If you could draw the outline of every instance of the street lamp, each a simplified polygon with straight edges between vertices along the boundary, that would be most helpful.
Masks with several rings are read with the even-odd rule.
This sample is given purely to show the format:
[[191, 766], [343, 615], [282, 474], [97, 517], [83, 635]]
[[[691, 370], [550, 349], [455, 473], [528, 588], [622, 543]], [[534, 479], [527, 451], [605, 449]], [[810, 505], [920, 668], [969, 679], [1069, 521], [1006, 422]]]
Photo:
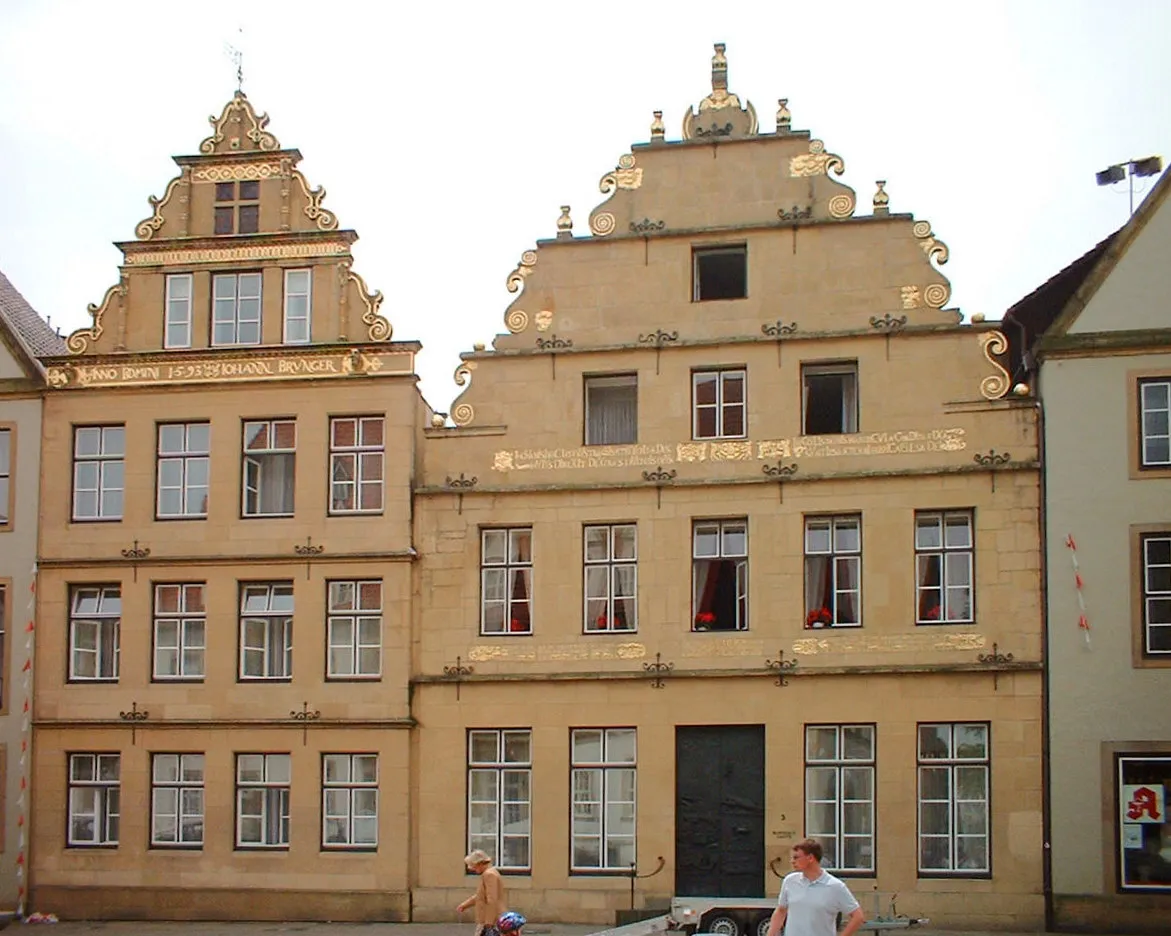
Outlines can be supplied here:
[[1096, 173], [1096, 181], [1099, 186], [1110, 185], [1128, 179], [1129, 183], [1130, 215], [1134, 214], [1134, 177], [1145, 177], [1158, 174], [1162, 169], [1162, 161], [1160, 156], [1151, 156], [1109, 166], [1103, 170]]

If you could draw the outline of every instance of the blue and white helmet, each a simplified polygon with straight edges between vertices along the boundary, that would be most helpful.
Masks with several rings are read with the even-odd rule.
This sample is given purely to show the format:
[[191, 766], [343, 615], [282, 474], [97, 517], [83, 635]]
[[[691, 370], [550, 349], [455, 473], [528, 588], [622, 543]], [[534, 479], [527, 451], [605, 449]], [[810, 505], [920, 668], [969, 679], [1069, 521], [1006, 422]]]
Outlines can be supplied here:
[[496, 926], [501, 935], [515, 932], [521, 929], [527, 922], [525, 917], [519, 913], [514, 911], [508, 911], [501, 915], [498, 920]]

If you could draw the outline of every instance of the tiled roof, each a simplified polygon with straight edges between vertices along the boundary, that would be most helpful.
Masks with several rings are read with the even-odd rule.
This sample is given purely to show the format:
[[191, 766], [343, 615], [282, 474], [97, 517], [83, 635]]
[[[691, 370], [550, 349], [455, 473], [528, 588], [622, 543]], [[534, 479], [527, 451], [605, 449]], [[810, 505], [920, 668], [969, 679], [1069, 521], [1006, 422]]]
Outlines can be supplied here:
[[33, 357], [64, 354], [67, 350], [64, 339], [57, 335], [16, 289], [4, 274], [0, 271], [0, 316]]

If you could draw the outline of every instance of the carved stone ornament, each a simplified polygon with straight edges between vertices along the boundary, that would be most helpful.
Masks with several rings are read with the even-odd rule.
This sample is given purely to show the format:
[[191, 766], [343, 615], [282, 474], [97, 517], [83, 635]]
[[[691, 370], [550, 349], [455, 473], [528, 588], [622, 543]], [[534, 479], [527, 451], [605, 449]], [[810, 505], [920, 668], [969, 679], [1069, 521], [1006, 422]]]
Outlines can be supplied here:
[[162, 210], [170, 201], [179, 186], [187, 184], [186, 177], [188, 170], [185, 169], [181, 175], [174, 178], [169, 182], [162, 198], [160, 199], [153, 196], [148, 196], [148, 202], [153, 210], [152, 216], [140, 222], [135, 228], [136, 238], [143, 240], [149, 240], [161, 228], [164, 222]]
[[628, 153], [621, 156], [615, 169], [603, 175], [599, 181], [600, 193], [611, 196], [591, 213], [589, 221], [590, 232], [596, 236], [606, 236], [614, 232], [617, 222], [613, 212], [600, 210], [612, 201], [618, 190], [636, 190], [642, 186], [643, 169], [637, 166], [635, 156]]
[[1011, 381], [1008, 373], [994, 356], [1006, 353], [1008, 347], [1008, 343], [1003, 333], [994, 330], [981, 333], [980, 340], [985, 358], [996, 372], [981, 379], [980, 392], [987, 399], [993, 400], [1002, 398], [1009, 391]]
[[829, 174], [827, 173], [832, 172], [840, 177], [844, 172], [844, 162], [840, 156], [826, 152], [824, 142], [816, 138], [809, 141], [808, 153], [795, 156], [790, 159], [790, 176], [795, 178]]
[[751, 102], [746, 102], [743, 108], [737, 95], [728, 91], [726, 48], [725, 43], [716, 43], [711, 64], [712, 70], [711, 76], [712, 92], [699, 103], [698, 114], [690, 106], [683, 120], [682, 136], [684, 140], [711, 138], [755, 136], [758, 131], [758, 121], [756, 112]]
[[919, 241], [919, 245], [930, 260], [934, 260], [940, 266], [948, 262], [949, 256], [949, 250], [946, 244], [935, 237], [930, 222], [926, 221], [916, 221], [912, 228], [912, 233]]
[[365, 308], [362, 317], [362, 322], [367, 325], [368, 338], [372, 341], [383, 341], [390, 340], [392, 333], [392, 328], [390, 322], [378, 312], [384, 295], [379, 291], [370, 292], [363, 278], [351, 269], [351, 261], [347, 259], [341, 263], [349, 280], [357, 284], [359, 297]]
[[219, 153], [245, 151], [273, 151], [281, 149], [276, 137], [265, 129], [269, 121], [267, 114], [257, 114], [245, 94], [238, 89], [218, 119], [213, 115], [208, 118], [214, 133], [202, 141], [199, 148], [201, 153], [210, 155]]
[[886, 180], [878, 180], [876, 183], [876, 191], [872, 199], [873, 211], [875, 215], [884, 215], [889, 214], [889, 195], [885, 190]]
[[[506, 289], [511, 293], [521, 293], [537, 262], [537, 252], [533, 250], [527, 250], [522, 253], [518, 266], [506, 278]], [[530, 319], [528, 313], [519, 308], [511, 307], [505, 312], [505, 324], [510, 333], [516, 334], [522, 332], [527, 328]]]

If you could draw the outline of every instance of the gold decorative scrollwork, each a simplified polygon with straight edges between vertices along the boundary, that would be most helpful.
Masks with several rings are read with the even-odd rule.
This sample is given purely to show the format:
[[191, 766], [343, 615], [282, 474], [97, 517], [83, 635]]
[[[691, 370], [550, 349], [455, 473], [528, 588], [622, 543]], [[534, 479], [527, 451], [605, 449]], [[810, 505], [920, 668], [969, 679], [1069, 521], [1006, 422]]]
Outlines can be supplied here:
[[838, 219], [848, 218], [853, 214], [855, 206], [855, 198], [851, 195], [842, 193], [834, 196], [829, 200], [828, 209], [831, 216]]
[[548, 330], [551, 325], [553, 318], [553, 312], [549, 310], [542, 310], [536, 313], [535, 322], [537, 330], [543, 332]]
[[80, 354], [86, 351], [90, 342], [95, 342], [100, 339], [103, 333], [102, 318], [108, 310], [115, 295], [124, 295], [124, 289], [121, 282], [110, 287], [106, 292], [100, 304], [87, 304], [87, 310], [92, 320], [92, 324], [87, 328], [76, 330], [70, 334], [66, 340], [67, 349], [72, 354]]
[[606, 236], [612, 233], [616, 226], [616, 220], [614, 214], [607, 212], [602, 212], [590, 218], [590, 230], [597, 236]]
[[527, 327], [529, 323], [529, 318], [528, 313], [520, 309], [513, 309], [508, 311], [505, 317], [505, 323], [510, 333], [516, 334], [524, 331]]
[[981, 394], [986, 398], [992, 400], [1002, 398], [1008, 390], [1010, 385], [1010, 376], [1003, 366], [993, 356], [1002, 354], [1008, 349], [1008, 343], [1004, 334], [999, 331], [994, 330], [983, 333], [980, 338], [984, 355], [991, 366], [995, 369], [996, 373], [983, 378], [980, 384]]
[[148, 196], [148, 202], [154, 211], [152, 217], [143, 220], [135, 228], [137, 239], [148, 240], [161, 228], [164, 222], [162, 210], [169, 202], [176, 189], [183, 180], [183, 176], [181, 175], [172, 179], [168, 184], [163, 197], [159, 199], [153, 196]]
[[913, 235], [920, 241], [920, 245], [929, 260], [934, 259], [939, 266], [945, 264], [949, 258], [949, 250], [946, 244], [934, 237], [930, 221], [919, 221], [914, 223], [912, 230]]
[[945, 284], [935, 283], [929, 285], [924, 289], [923, 296], [927, 305], [938, 309], [943, 307], [950, 297], [950, 288]]
[[506, 289], [511, 293], [516, 293], [524, 287], [526, 279], [532, 272], [537, 262], [537, 254], [535, 250], [525, 250], [516, 269], [510, 273], [506, 280]]
[[338, 220], [334, 214], [321, 206], [327, 190], [320, 186], [311, 189], [304, 175], [299, 170], [293, 169], [292, 174], [297, 180], [308, 202], [303, 212], [308, 219], [315, 222], [318, 228], [323, 231], [335, 230], [338, 226]]
[[392, 327], [388, 320], [380, 314], [379, 310], [383, 297], [381, 291], [370, 292], [363, 278], [352, 270], [349, 260], [342, 263], [348, 276], [358, 287], [360, 297], [365, 307], [362, 317], [362, 322], [368, 326], [368, 338], [372, 341], [380, 341], [389, 340], [392, 334]]
[[844, 162], [841, 157], [835, 154], [825, 152], [824, 142], [814, 138], [809, 144], [809, 153], [790, 158], [790, 177], [805, 177], [833, 173], [840, 176], [844, 173]]
[[643, 170], [636, 167], [636, 158], [631, 154], [623, 154], [619, 159], [616, 169], [603, 175], [599, 182], [599, 189], [602, 194], [609, 194], [617, 189], [633, 190], [638, 189], [641, 185]]
[[198, 182], [252, 181], [278, 177], [282, 175], [282, 162], [245, 163], [221, 166], [209, 166], [201, 168], [194, 172], [193, 179]]
[[472, 372], [477, 368], [477, 362], [473, 360], [471, 361], [465, 361], [458, 365], [453, 375], [453, 379], [457, 386], [465, 386], [471, 380]]
[[[201, 153], [212, 154], [225, 139], [224, 127], [231, 121], [241, 124], [245, 117], [249, 123], [244, 134], [259, 150], [272, 151], [280, 149], [280, 143], [273, 134], [265, 130], [269, 120], [266, 114], [257, 115], [244, 93], [238, 90], [225, 107], [218, 120], [213, 114], [208, 119], [215, 133], [202, 141], [199, 148]], [[229, 144], [231, 149], [236, 150], [240, 148], [239, 137], [232, 137]]]
[[469, 424], [474, 420], [475, 414], [473, 406], [468, 403], [459, 403], [453, 409], [451, 415], [453, 422], [458, 426], [465, 426]]
[[907, 309], [912, 309], [916, 308], [920, 305], [921, 297], [919, 287], [914, 285], [906, 285], [901, 287], [901, 296], [902, 308]]

